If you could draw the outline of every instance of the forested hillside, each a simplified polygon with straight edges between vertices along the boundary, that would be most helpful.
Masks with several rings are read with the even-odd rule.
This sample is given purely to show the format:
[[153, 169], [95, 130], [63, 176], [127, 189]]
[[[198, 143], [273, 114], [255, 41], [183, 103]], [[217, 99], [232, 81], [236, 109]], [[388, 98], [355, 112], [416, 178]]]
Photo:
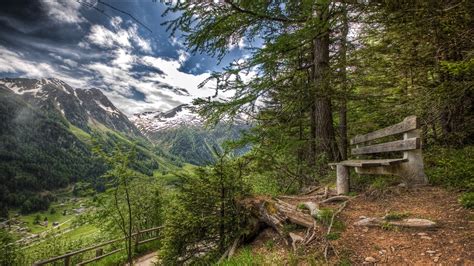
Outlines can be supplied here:
[[[90, 184], [93, 191], [105, 191], [105, 182], [100, 177], [107, 171], [107, 166], [92, 151], [95, 146], [111, 152], [117, 144], [128, 148], [137, 145], [138, 159], [132, 168], [151, 176], [155, 170], [167, 170], [174, 167], [171, 159], [179, 163], [177, 159], [149, 143], [126, 117], [116, 109], [111, 117], [96, 102], [102, 102], [110, 108], [115, 108], [101, 92], [76, 90], [79, 96], [68, 85], [56, 80], [51, 84], [46, 80], [41, 81], [33, 80], [7, 79], [0, 88], [0, 106], [1, 128], [0, 132], [1, 204], [2, 216], [7, 217], [8, 210], [19, 207], [23, 213], [48, 209], [50, 202], [54, 201], [53, 191], [81, 181]], [[14, 86], [20, 94], [15, 93], [9, 89], [7, 85]], [[42, 88], [34, 85], [44, 81], [46, 85]], [[65, 92], [60, 88], [66, 88], [70, 92]]]
[[[215, 125], [206, 125], [205, 119], [194, 112], [192, 107], [187, 105], [180, 105], [165, 112], [148, 112], [134, 115], [131, 120], [148, 138], [150, 141], [161, 147], [186, 162], [196, 165], [208, 165], [214, 163], [216, 159], [215, 151], [222, 152], [225, 142], [237, 140], [251, 127], [251, 119], [247, 120], [240, 117], [231, 121], [220, 121]], [[240, 155], [248, 151], [248, 147], [234, 150], [236, 155]]]

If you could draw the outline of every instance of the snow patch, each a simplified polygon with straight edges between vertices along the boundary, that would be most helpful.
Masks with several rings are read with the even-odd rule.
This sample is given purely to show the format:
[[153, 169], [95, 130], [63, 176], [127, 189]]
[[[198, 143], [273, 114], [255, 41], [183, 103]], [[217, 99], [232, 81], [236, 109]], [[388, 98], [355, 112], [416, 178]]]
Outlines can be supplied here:
[[113, 108], [104, 106], [100, 101], [96, 100], [94, 100], [98, 106], [107, 112], [110, 113], [114, 114], [119, 115], [119, 111], [114, 109]]

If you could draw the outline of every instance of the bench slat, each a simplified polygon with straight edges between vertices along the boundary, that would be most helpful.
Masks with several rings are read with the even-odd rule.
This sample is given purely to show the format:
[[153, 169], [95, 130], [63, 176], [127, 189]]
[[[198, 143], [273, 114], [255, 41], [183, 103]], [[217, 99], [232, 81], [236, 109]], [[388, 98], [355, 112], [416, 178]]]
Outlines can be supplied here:
[[370, 133], [364, 135], [360, 135], [356, 136], [352, 139], [351, 138], [350, 144], [352, 145], [369, 141], [388, 136], [403, 133], [412, 130], [417, 129], [419, 126], [418, 120], [416, 116], [410, 116], [405, 118], [402, 122]]
[[328, 164], [332, 166], [337, 165], [341, 165], [353, 167], [366, 167], [381, 166], [385, 166], [392, 165], [398, 163], [405, 162], [408, 160], [404, 158], [399, 158], [395, 159], [385, 159], [365, 160], [349, 160], [343, 161], [336, 163], [334, 163]]
[[419, 149], [421, 146], [421, 142], [419, 138], [411, 138], [409, 139], [396, 141], [367, 146], [352, 149], [351, 152], [352, 155], [357, 155], [368, 154], [388, 152], [401, 151], [405, 151]]

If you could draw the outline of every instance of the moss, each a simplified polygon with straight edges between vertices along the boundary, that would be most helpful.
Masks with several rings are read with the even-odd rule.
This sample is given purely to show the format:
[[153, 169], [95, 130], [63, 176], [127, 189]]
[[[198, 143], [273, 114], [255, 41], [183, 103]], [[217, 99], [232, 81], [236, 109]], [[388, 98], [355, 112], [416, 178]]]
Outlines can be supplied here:
[[389, 221], [392, 220], [401, 220], [410, 216], [410, 213], [404, 212], [391, 212], [387, 214], [386, 214], [384, 218], [384, 219]]

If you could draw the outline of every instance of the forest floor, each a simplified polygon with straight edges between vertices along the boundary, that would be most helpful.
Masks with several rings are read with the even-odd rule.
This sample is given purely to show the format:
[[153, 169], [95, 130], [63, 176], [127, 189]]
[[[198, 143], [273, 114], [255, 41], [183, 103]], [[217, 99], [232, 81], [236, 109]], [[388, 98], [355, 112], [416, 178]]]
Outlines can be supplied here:
[[[459, 194], [439, 187], [428, 187], [410, 189], [398, 188], [385, 193], [380, 193], [376, 196], [359, 195], [350, 201], [345, 209], [339, 214], [338, 218], [344, 225], [344, 229], [340, 233], [339, 238], [331, 241], [337, 254], [332, 253], [329, 260], [329, 264], [340, 264], [345, 262], [358, 265], [363, 264], [410, 265], [474, 265], [474, 212], [461, 207], [457, 200]], [[322, 258], [321, 248], [322, 244], [321, 239], [317, 239], [307, 246], [302, 246], [295, 252], [283, 242], [273, 230], [268, 228], [249, 246], [254, 255], [271, 254], [271, 259], [265, 259], [265, 264], [270, 263], [300, 265], [320, 264]], [[365, 217], [382, 217], [388, 213], [402, 213], [410, 218], [422, 218], [434, 221], [439, 225], [434, 229], [407, 229], [395, 227], [382, 228], [378, 227], [364, 227], [354, 226], [355, 222]], [[333, 208], [338, 208], [335, 203]]]

